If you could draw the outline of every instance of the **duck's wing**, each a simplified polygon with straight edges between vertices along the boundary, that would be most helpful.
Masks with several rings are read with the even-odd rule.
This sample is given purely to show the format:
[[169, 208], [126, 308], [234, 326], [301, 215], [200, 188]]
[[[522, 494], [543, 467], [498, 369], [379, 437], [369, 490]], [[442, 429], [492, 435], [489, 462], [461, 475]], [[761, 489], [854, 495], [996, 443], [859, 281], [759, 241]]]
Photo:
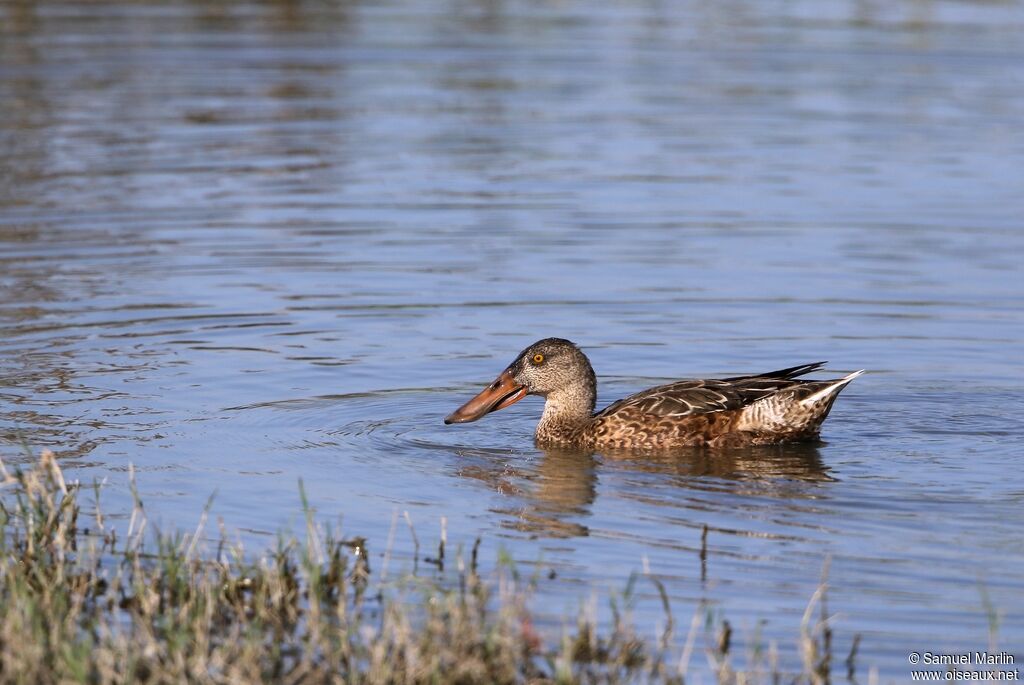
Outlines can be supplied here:
[[805, 364], [756, 375], [740, 376], [721, 380], [732, 382], [739, 381], [744, 381], [752, 379], [772, 379], [787, 380], [802, 376], [820, 369], [826, 365], [827, 361]]
[[649, 389], [623, 399], [617, 400], [595, 415], [599, 417], [609, 416], [625, 410], [629, 410], [660, 417], [680, 417], [726, 410], [744, 406], [743, 398], [729, 382], [718, 380], [682, 380], [673, 383]]
[[792, 367], [762, 374], [721, 379], [683, 380], [649, 389], [615, 402], [596, 414], [597, 417], [607, 416], [627, 409], [658, 417], [681, 417], [739, 409], [779, 391], [803, 382], [794, 378], [820, 368], [826, 362], [821, 362]]

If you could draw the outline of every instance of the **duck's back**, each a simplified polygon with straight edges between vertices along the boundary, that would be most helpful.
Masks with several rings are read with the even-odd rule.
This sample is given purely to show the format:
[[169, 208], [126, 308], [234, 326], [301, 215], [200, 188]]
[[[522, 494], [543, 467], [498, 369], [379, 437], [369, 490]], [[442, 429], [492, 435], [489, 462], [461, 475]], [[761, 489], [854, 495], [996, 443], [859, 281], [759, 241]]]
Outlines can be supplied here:
[[634, 449], [668, 449], [685, 446], [763, 444], [815, 438], [839, 391], [861, 372], [842, 379], [815, 381], [796, 378], [822, 367], [824, 361], [761, 374], [720, 379], [682, 380], [646, 390], [613, 403], [595, 415], [590, 431], [594, 447]]

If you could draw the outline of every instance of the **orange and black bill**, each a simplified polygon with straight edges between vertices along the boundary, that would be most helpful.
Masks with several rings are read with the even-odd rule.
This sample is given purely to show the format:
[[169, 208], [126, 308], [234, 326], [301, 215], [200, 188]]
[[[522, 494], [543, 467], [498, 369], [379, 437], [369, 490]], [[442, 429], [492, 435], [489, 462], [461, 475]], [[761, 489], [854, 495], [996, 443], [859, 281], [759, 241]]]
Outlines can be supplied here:
[[505, 371], [491, 384], [481, 392], [443, 420], [445, 424], [472, 422], [491, 412], [505, 408], [521, 400], [527, 393], [526, 387], [516, 383], [509, 371]]

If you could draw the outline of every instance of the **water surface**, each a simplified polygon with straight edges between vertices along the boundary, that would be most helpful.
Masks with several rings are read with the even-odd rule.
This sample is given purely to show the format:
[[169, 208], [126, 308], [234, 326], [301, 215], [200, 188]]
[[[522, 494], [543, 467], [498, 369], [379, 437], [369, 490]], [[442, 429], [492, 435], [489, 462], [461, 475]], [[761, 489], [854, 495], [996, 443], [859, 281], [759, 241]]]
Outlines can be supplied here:
[[[128, 511], [128, 464], [134, 464], [150, 515], [167, 527], [192, 528], [212, 491], [214, 513], [258, 548], [298, 520], [300, 478], [319, 516], [367, 538], [380, 556], [396, 515], [408, 511], [422, 540], [436, 540], [444, 516], [451, 546], [483, 538], [485, 559], [504, 547], [521, 563], [556, 571], [541, 599], [551, 616], [573, 611], [647, 567], [661, 579], [682, 622], [705, 603], [748, 637], [758, 628], [795, 665], [799, 621], [827, 560], [839, 656], [861, 633], [860, 662], [890, 680], [905, 680], [909, 651], [964, 652], [987, 646], [990, 602], [999, 616], [999, 646], [1024, 645], [1023, 323], [1020, 266], [1024, 209], [1024, 10], [1019, 3], [685, 2], [601, 7], [594, 3], [452, 2], [439, 3], [6, 3], [0, 16], [0, 455], [17, 462], [20, 442], [54, 449], [72, 478], [104, 480], [108, 510]], [[571, 338], [593, 358], [603, 403], [670, 378], [754, 372], [829, 358], [836, 373], [869, 368], [838, 401], [820, 445], [655, 458], [546, 452], [531, 445], [541, 401], [533, 398], [473, 425], [445, 427], [442, 418], [496, 375], [524, 345], [547, 335]], [[645, 631], [663, 621], [653, 584], [641, 584], [636, 617]], [[403, 522], [393, 538], [394, 563], [409, 564], [413, 542]]]

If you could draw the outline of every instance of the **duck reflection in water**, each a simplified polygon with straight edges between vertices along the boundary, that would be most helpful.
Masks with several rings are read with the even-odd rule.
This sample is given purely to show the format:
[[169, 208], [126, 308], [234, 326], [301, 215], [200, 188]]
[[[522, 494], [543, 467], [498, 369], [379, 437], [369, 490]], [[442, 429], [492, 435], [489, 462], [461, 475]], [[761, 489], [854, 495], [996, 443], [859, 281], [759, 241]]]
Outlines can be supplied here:
[[795, 500], [820, 498], [822, 494], [815, 484], [833, 481], [821, 458], [817, 444], [792, 445], [760, 446], [724, 451], [697, 448], [673, 453], [642, 454], [622, 452], [558, 449], [542, 449], [539, 460], [526, 466], [512, 467], [507, 462], [507, 453], [497, 454], [476, 450], [463, 452], [463, 456], [475, 456], [474, 464], [461, 467], [458, 475], [487, 483], [492, 489], [515, 500], [514, 505], [495, 508], [496, 512], [507, 515], [504, 526], [540, 537], [570, 538], [590, 535], [586, 521], [598, 496], [600, 480], [612, 481], [610, 488], [622, 487], [628, 497], [634, 494], [638, 485], [645, 488], [644, 504], [671, 507], [689, 506], [683, 502], [689, 499], [672, 495], [674, 488], [707, 492], [726, 492], [737, 495]]

